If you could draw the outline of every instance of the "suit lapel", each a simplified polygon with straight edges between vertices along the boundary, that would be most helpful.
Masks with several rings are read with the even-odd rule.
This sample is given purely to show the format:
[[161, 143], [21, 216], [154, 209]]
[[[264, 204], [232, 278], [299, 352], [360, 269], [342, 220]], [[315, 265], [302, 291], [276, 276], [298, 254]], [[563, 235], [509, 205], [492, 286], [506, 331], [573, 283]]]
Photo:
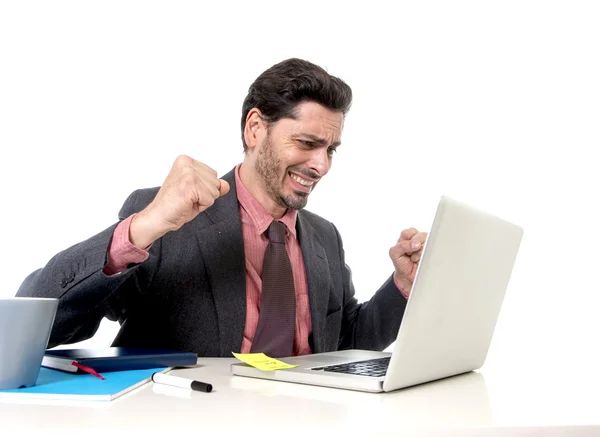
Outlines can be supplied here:
[[311, 346], [314, 353], [320, 352], [324, 350], [324, 341], [325, 335], [324, 328], [328, 305], [330, 284], [327, 256], [323, 247], [317, 240], [314, 230], [306, 218], [300, 211], [297, 217], [297, 227], [298, 237], [304, 261], [309, 294], [310, 309], [312, 326], [312, 342]]
[[[217, 314], [221, 356], [230, 356], [231, 352], [240, 350], [243, 339], [246, 314], [246, 270], [243, 237], [235, 184], [235, 176], [233, 170], [222, 177], [230, 184], [231, 189], [226, 195], [220, 198], [205, 212], [213, 224], [207, 227], [198, 227], [196, 233], [212, 287], [212, 292]], [[304, 262], [308, 287], [312, 329], [312, 348], [315, 354], [324, 350], [325, 326], [331, 284], [326, 253], [323, 247], [318, 241], [314, 229], [300, 210], [297, 219], [297, 231]]]
[[211, 284], [213, 297], [217, 313], [221, 356], [230, 356], [232, 351], [239, 351], [242, 343], [246, 313], [245, 257], [239, 209], [236, 192], [234, 172], [232, 171], [222, 177], [230, 184], [231, 189], [226, 195], [220, 198], [209, 208], [205, 212], [213, 224], [197, 231], [198, 239]]

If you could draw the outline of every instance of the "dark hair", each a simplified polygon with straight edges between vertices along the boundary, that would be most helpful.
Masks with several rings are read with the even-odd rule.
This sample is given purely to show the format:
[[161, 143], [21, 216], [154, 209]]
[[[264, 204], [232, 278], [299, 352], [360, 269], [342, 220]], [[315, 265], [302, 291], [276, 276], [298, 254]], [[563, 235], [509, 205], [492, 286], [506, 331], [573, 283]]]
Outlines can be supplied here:
[[245, 153], [248, 148], [244, 138], [244, 132], [247, 115], [252, 108], [258, 108], [261, 112], [268, 125], [276, 122], [283, 118], [296, 118], [295, 112], [297, 105], [305, 101], [314, 101], [334, 111], [342, 112], [345, 116], [350, 108], [352, 101], [352, 90], [344, 81], [327, 73], [323, 68], [304, 60], [292, 58], [274, 65], [262, 73], [249, 88], [248, 93], [243, 103], [241, 123], [242, 139]]

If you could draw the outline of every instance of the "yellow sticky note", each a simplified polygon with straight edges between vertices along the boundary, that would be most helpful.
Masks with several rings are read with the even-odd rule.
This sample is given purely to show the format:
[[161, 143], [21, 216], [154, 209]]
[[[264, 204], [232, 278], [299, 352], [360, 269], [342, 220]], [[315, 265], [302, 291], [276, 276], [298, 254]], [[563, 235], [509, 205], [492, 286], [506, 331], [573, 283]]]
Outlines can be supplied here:
[[232, 352], [235, 357], [241, 361], [261, 370], [265, 371], [269, 371], [286, 369], [298, 367], [297, 365], [292, 365], [288, 364], [276, 359], [269, 357], [263, 353], [250, 353], [244, 354]]

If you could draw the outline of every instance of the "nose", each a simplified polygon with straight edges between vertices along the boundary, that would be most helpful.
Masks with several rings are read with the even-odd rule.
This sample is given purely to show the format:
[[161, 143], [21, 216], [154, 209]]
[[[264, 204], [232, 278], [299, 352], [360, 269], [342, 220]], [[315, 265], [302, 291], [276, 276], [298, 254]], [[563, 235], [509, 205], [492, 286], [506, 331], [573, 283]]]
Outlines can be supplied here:
[[312, 155], [310, 160], [308, 164], [310, 169], [315, 172], [319, 174], [321, 177], [326, 175], [330, 168], [331, 164], [331, 160], [328, 151], [328, 147], [321, 147], [312, 151]]

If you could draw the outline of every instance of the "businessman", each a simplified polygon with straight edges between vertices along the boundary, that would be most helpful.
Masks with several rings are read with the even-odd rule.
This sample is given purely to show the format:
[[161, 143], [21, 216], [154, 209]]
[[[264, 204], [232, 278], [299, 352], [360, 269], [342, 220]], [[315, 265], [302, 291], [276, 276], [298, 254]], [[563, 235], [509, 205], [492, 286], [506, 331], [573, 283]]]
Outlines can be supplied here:
[[343, 123], [352, 101], [351, 87], [318, 66], [304, 60], [288, 59], [264, 71], [252, 84], [243, 103], [241, 125], [244, 160], [221, 178], [206, 164], [187, 156], [178, 156], [160, 188], [140, 189], [129, 195], [119, 214], [119, 221], [98, 234], [55, 255], [45, 266], [26, 277], [16, 295], [60, 298], [59, 307], [48, 346], [77, 342], [92, 337], [104, 316], [121, 324], [113, 345], [127, 347], [157, 347], [194, 351], [200, 356], [231, 356], [231, 352], [261, 352], [280, 357], [352, 348], [382, 350], [395, 340], [427, 234], [412, 228], [403, 230], [390, 250], [390, 276], [368, 302], [357, 302], [341, 239], [334, 224], [304, 209], [309, 196], [329, 171], [336, 149], [340, 147]]

